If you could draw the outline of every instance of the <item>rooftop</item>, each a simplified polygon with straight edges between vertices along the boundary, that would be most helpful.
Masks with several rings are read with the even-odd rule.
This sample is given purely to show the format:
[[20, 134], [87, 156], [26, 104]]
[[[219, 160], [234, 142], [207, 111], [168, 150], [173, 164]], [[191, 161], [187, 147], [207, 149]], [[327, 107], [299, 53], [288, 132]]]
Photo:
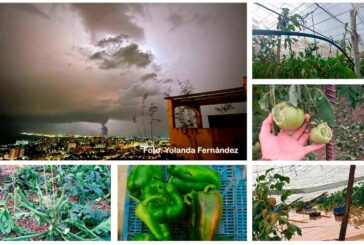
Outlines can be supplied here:
[[177, 103], [186, 104], [210, 105], [215, 104], [233, 103], [242, 102], [246, 102], [246, 91], [243, 87], [234, 88], [221, 90], [212, 91], [185, 95], [173, 96], [165, 97], [165, 99], [171, 100]]

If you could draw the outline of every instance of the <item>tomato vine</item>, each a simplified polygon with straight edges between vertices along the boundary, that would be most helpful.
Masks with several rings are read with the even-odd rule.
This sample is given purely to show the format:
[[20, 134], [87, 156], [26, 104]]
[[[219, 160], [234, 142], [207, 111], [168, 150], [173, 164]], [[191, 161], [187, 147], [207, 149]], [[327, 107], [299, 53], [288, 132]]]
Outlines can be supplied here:
[[[301, 235], [301, 229], [288, 221], [290, 207], [286, 203], [287, 199], [292, 193], [284, 188], [286, 184], [289, 184], [290, 178], [277, 173], [273, 174], [272, 169], [268, 169], [264, 174], [257, 177], [253, 195], [253, 240], [290, 240], [294, 234]], [[270, 195], [271, 191], [276, 191], [280, 192], [280, 202], [277, 206], [276, 198]]]
[[[265, 79], [270, 78], [359, 78], [355, 72], [352, 62], [340, 52], [331, 50], [331, 44], [328, 44], [329, 49], [329, 56], [324, 55], [320, 47], [323, 46], [316, 40], [310, 42], [304, 39], [303, 44], [299, 44], [299, 39], [286, 36], [282, 39], [282, 36], [253, 36], [253, 77]], [[278, 18], [277, 30], [291, 32], [297, 29], [301, 30], [304, 26], [305, 18], [297, 14], [291, 15], [289, 9], [283, 7]], [[352, 44], [345, 39], [349, 31], [346, 24], [343, 39], [336, 41], [342, 50], [352, 53]], [[282, 50], [282, 40], [284, 41], [283, 46], [284, 50]], [[361, 67], [364, 68], [364, 62], [362, 62]]]

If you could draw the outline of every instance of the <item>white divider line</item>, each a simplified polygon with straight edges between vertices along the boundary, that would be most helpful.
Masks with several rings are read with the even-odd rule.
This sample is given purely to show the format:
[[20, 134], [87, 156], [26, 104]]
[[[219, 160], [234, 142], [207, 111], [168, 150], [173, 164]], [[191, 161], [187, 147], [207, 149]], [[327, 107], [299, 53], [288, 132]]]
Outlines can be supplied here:
[[114, 163], [112, 160], [111, 169], [111, 241], [115, 243], [118, 239], [118, 166], [115, 161]]

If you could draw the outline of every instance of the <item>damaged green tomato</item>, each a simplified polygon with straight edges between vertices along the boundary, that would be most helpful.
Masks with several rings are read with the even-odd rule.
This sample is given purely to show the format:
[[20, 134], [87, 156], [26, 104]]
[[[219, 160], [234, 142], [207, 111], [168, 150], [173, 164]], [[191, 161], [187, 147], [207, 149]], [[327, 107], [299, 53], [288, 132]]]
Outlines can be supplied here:
[[313, 143], [322, 144], [328, 144], [332, 138], [333, 134], [331, 129], [326, 122], [322, 122], [324, 123], [321, 123], [317, 126], [315, 128], [311, 129], [310, 135], [310, 139]]
[[288, 131], [292, 131], [297, 129], [303, 124], [304, 120], [305, 119], [303, 110], [290, 105], [286, 102], [281, 102], [273, 107], [272, 112], [273, 119], [276, 125], [281, 129], [287, 130]]

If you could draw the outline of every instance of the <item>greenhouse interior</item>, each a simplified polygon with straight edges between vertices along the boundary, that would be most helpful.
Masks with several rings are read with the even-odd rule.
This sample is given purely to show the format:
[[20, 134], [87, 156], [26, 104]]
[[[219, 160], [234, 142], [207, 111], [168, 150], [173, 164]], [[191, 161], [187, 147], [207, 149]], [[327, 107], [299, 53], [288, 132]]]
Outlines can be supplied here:
[[274, 166], [254, 166], [253, 171], [253, 240], [347, 240], [351, 241], [364, 240], [364, 166], [314, 165], [276, 165]]
[[253, 78], [362, 78], [364, 73], [364, 54], [363, 49], [364, 41], [362, 37], [364, 33], [364, 3], [281, 3], [266, 2], [262, 3], [254, 3], [253, 8]]

